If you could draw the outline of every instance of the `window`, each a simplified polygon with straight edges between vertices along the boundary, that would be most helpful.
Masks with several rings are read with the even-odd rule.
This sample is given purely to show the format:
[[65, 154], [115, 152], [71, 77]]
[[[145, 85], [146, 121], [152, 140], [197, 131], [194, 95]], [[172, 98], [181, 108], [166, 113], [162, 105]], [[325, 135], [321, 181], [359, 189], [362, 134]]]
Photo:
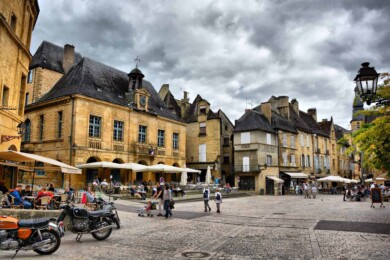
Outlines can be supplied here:
[[200, 123], [199, 126], [200, 127], [199, 132], [200, 135], [206, 135], [206, 122], [202, 122], [204, 123]]
[[11, 30], [12, 29], [15, 33], [16, 29], [17, 19], [16, 15], [12, 13], [10, 23]]
[[310, 157], [308, 154], [306, 157], [306, 167], [310, 167], [311, 163], [310, 165]]
[[29, 93], [28, 91], [25, 95], [25, 106], [27, 106], [28, 105]]
[[26, 85], [26, 77], [23, 73], [21, 77], [20, 90], [18, 106], [18, 112], [19, 116], [23, 116], [24, 112], [24, 108], [25, 102], [24, 97], [25, 99]]
[[3, 107], [7, 107], [8, 106], [9, 92], [9, 88], [6, 86], [3, 87], [2, 99], [2, 103], [1, 103]]
[[199, 147], [199, 162], [206, 162], [206, 144], [200, 144]]
[[315, 137], [314, 142], [314, 148], [317, 149], [318, 147], [318, 137]]
[[291, 161], [291, 166], [296, 166], [295, 159], [295, 155], [291, 155], [290, 157]]
[[360, 122], [356, 122], [356, 128], [359, 129], [360, 129]]
[[223, 146], [229, 146], [229, 137], [224, 137], [223, 142]]
[[249, 157], [243, 157], [243, 172], [249, 172], [250, 170]]
[[300, 139], [301, 147], [304, 147], [304, 137], [302, 133], [300, 136]]
[[282, 156], [283, 162], [283, 166], [287, 166], [288, 162], [287, 155], [287, 153], [283, 153]]
[[[36, 169], [35, 171], [35, 175], [38, 176], [45, 176], [45, 171], [42, 169]], [[36, 162], [35, 165], [37, 167], [44, 167], [44, 163], [42, 162]]]
[[25, 122], [25, 131], [23, 137], [23, 141], [28, 142], [30, 141], [31, 131], [31, 122], [28, 118]]
[[59, 111], [58, 114], [57, 130], [57, 135], [58, 139], [62, 138], [62, 133], [63, 117], [63, 112], [61, 111]]
[[308, 134], [306, 134], [306, 143], [307, 147], [310, 147], [310, 138]]
[[266, 158], [266, 162], [267, 166], [271, 166], [272, 164], [272, 156], [271, 155], [267, 155]]
[[314, 166], [316, 170], [319, 169], [319, 160], [318, 155], [315, 155], [314, 158]]
[[285, 134], [283, 134], [282, 139], [283, 147], [287, 147], [287, 135]]
[[225, 131], [228, 131], [228, 125], [225, 124], [224, 128], [225, 126]]
[[139, 131], [138, 142], [141, 143], [146, 143], [146, 133], [147, 127], [145, 126], [140, 125], [139, 127]]
[[324, 139], [324, 153], [326, 153], [327, 149], [327, 139]]
[[224, 156], [223, 159], [223, 164], [229, 164], [230, 158], [229, 156]]
[[206, 114], [206, 106], [200, 106], [199, 110], [200, 112], [200, 114]]
[[295, 148], [295, 136], [292, 135], [291, 138], [291, 148]]
[[244, 132], [246, 133], [241, 133], [241, 144], [249, 144], [250, 142], [250, 132]]
[[40, 115], [39, 124], [39, 140], [42, 141], [43, 139], [44, 123], [44, 115]]
[[124, 122], [120, 121], [114, 120], [113, 139], [116, 141], [123, 141], [123, 134]]
[[101, 117], [90, 115], [89, 128], [89, 137], [93, 137], [98, 138], [100, 137], [101, 125]]
[[173, 149], [179, 149], [179, 134], [177, 133], [173, 133]]
[[29, 70], [27, 79], [27, 83], [32, 83], [33, 79], [33, 71], [31, 70]]
[[160, 130], [159, 128], [158, 133], [158, 138], [157, 143], [159, 147], [164, 147], [164, 140], [165, 134], [165, 130]]
[[305, 155], [301, 155], [301, 167], [303, 167], [304, 169], [305, 165]]
[[268, 145], [271, 145], [272, 143], [271, 134], [267, 133], [266, 136], [266, 141]]

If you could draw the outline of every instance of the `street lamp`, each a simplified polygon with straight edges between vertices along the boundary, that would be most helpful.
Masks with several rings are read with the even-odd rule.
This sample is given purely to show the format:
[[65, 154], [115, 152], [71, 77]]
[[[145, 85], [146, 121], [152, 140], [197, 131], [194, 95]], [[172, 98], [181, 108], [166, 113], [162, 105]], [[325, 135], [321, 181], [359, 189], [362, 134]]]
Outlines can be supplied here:
[[1, 135], [0, 143], [2, 143], [10, 141], [14, 139], [18, 139], [25, 134], [26, 129], [27, 127], [25, 123], [23, 122], [22, 122], [17, 125], [17, 131], [18, 135], [17, 136], [9, 135]]
[[354, 80], [356, 82], [356, 86], [362, 101], [365, 101], [369, 106], [373, 102], [377, 103], [377, 105], [386, 105], [390, 104], [390, 99], [377, 98], [376, 95], [378, 79], [380, 74], [376, 72], [375, 67], [369, 67], [369, 62], [365, 62], [360, 65], [362, 66], [359, 70]]

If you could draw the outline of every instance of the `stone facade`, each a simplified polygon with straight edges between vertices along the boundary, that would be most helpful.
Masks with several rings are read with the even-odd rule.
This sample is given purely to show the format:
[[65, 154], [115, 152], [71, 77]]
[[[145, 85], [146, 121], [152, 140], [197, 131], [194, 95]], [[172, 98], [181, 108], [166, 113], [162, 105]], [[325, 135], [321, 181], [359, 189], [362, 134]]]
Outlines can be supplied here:
[[[32, 67], [35, 76], [31, 84], [33, 102], [26, 107], [25, 122], [31, 125], [29, 132], [25, 137], [22, 147], [23, 151], [30, 152], [58, 160], [71, 165], [77, 165], [92, 162], [104, 161], [120, 163], [134, 162], [146, 165], [151, 165], [161, 163], [182, 167], [186, 160], [186, 131], [187, 125], [169, 112], [165, 107], [150, 83], [142, 80], [143, 74], [137, 67], [128, 76], [124, 73], [89, 59], [85, 58], [65, 69], [63, 64], [56, 69], [50, 62], [63, 58], [59, 52], [65, 51], [60, 47], [44, 41], [41, 48], [48, 48], [52, 50], [51, 59], [46, 62], [44, 67], [40, 67], [41, 62], [33, 62]], [[126, 184], [131, 181], [158, 181], [159, 177], [164, 177], [166, 181], [176, 181], [181, 180], [179, 174], [163, 174], [147, 172], [136, 173], [129, 170], [87, 169], [80, 175], [64, 175], [48, 170], [35, 175], [35, 183], [43, 185], [52, 181], [56, 187], [71, 185], [76, 188], [81, 188], [91, 183], [96, 176], [100, 178], [109, 180], [111, 175], [116, 180]], [[27, 173], [19, 178], [24, 184], [31, 183], [32, 175]], [[86, 84], [83, 77], [80, 77], [79, 71], [85, 71], [89, 78]], [[71, 80], [79, 89], [71, 89], [67, 80]], [[140, 139], [141, 125], [143, 130], [143, 140]], [[33, 59], [40, 60], [38, 53]], [[113, 94], [113, 89], [118, 90], [118, 94]], [[135, 76], [137, 84], [132, 83]], [[95, 74], [100, 77], [96, 82]], [[62, 78], [62, 72], [68, 71]], [[85, 88], [89, 90], [84, 93]], [[107, 78], [102, 79], [102, 75]], [[74, 92], [68, 94], [70, 90]]]
[[186, 150], [187, 166], [195, 169], [202, 170], [201, 174], [193, 174], [189, 173], [189, 181], [196, 182], [200, 181], [204, 183], [206, 174], [207, 168], [210, 167], [212, 178], [222, 180], [222, 182], [228, 182], [231, 184], [235, 181], [232, 174], [233, 162], [233, 144], [232, 139], [233, 125], [225, 114], [220, 109], [216, 114], [211, 110], [209, 102], [198, 95], [191, 104], [189, 101], [188, 93], [184, 91], [184, 97], [180, 100], [175, 99], [171, 93], [168, 84], [164, 84], [159, 91], [159, 96], [175, 114], [179, 115], [184, 121], [188, 123], [187, 130], [187, 146]]
[[[7, 150], [20, 150], [21, 139], [17, 129], [18, 125], [23, 121], [25, 102], [26, 84], [28, 72], [28, 67], [32, 57], [29, 51], [31, 39], [31, 35], [39, 13], [39, 6], [37, 0], [20, 1], [8, 0], [0, 1], [0, 100], [0, 151]], [[0, 178], [5, 180], [8, 187], [13, 187], [16, 183], [16, 169], [11, 167], [4, 167], [0, 165]]]

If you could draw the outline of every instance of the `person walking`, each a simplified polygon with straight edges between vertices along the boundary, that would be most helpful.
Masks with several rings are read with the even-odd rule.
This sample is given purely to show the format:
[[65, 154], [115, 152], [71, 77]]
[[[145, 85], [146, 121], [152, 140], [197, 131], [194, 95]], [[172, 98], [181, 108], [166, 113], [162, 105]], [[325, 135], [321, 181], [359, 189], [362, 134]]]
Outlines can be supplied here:
[[209, 186], [206, 186], [203, 191], [203, 192], [204, 208], [205, 206], [204, 212], [207, 212], [207, 208], [209, 212], [210, 210], [211, 212], [211, 207], [209, 205], [210, 191], [208, 187]]
[[317, 187], [315, 183], [313, 183], [311, 189], [311, 191], [313, 199], [315, 199], [317, 194]]
[[158, 206], [159, 212], [157, 216], [163, 216], [162, 213], [163, 197], [164, 190], [163, 189], [162, 185], [164, 185], [164, 183], [157, 183], [156, 187], [156, 191], [152, 199], [160, 200], [158, 202]]
[[215, 197], [215, 201], [217, 209], [217, 213], [220, 213], [220, 205], [222, 202], [222, 196], [220, 192], [219, 193], [219, 189], [216, 189]]
[[307, 183], [302, 184], [304, 185], [304, 189], [303, 187], [304, 191], [304, 198], [308, 198], [309, 196], [309, 188]]
[[172, 199], [172, 194], [168, 183], [165, 183], [164, 187], [163, 200], [164, 202], [165, 218], [168, 218], [168, 216], [172, 217], [172, 213], [170, 207], [170, 203]]

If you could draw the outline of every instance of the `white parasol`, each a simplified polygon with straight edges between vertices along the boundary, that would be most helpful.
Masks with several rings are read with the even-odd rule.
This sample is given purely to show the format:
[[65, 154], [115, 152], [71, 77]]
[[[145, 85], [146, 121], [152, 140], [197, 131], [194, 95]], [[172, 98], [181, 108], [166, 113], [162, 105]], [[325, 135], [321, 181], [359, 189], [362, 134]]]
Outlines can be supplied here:
[[207, 167], [206, 178], [206, 182], [205, 180], [206, 184], [210, 184], [211, 182], [211, 171], [210, 166]]

